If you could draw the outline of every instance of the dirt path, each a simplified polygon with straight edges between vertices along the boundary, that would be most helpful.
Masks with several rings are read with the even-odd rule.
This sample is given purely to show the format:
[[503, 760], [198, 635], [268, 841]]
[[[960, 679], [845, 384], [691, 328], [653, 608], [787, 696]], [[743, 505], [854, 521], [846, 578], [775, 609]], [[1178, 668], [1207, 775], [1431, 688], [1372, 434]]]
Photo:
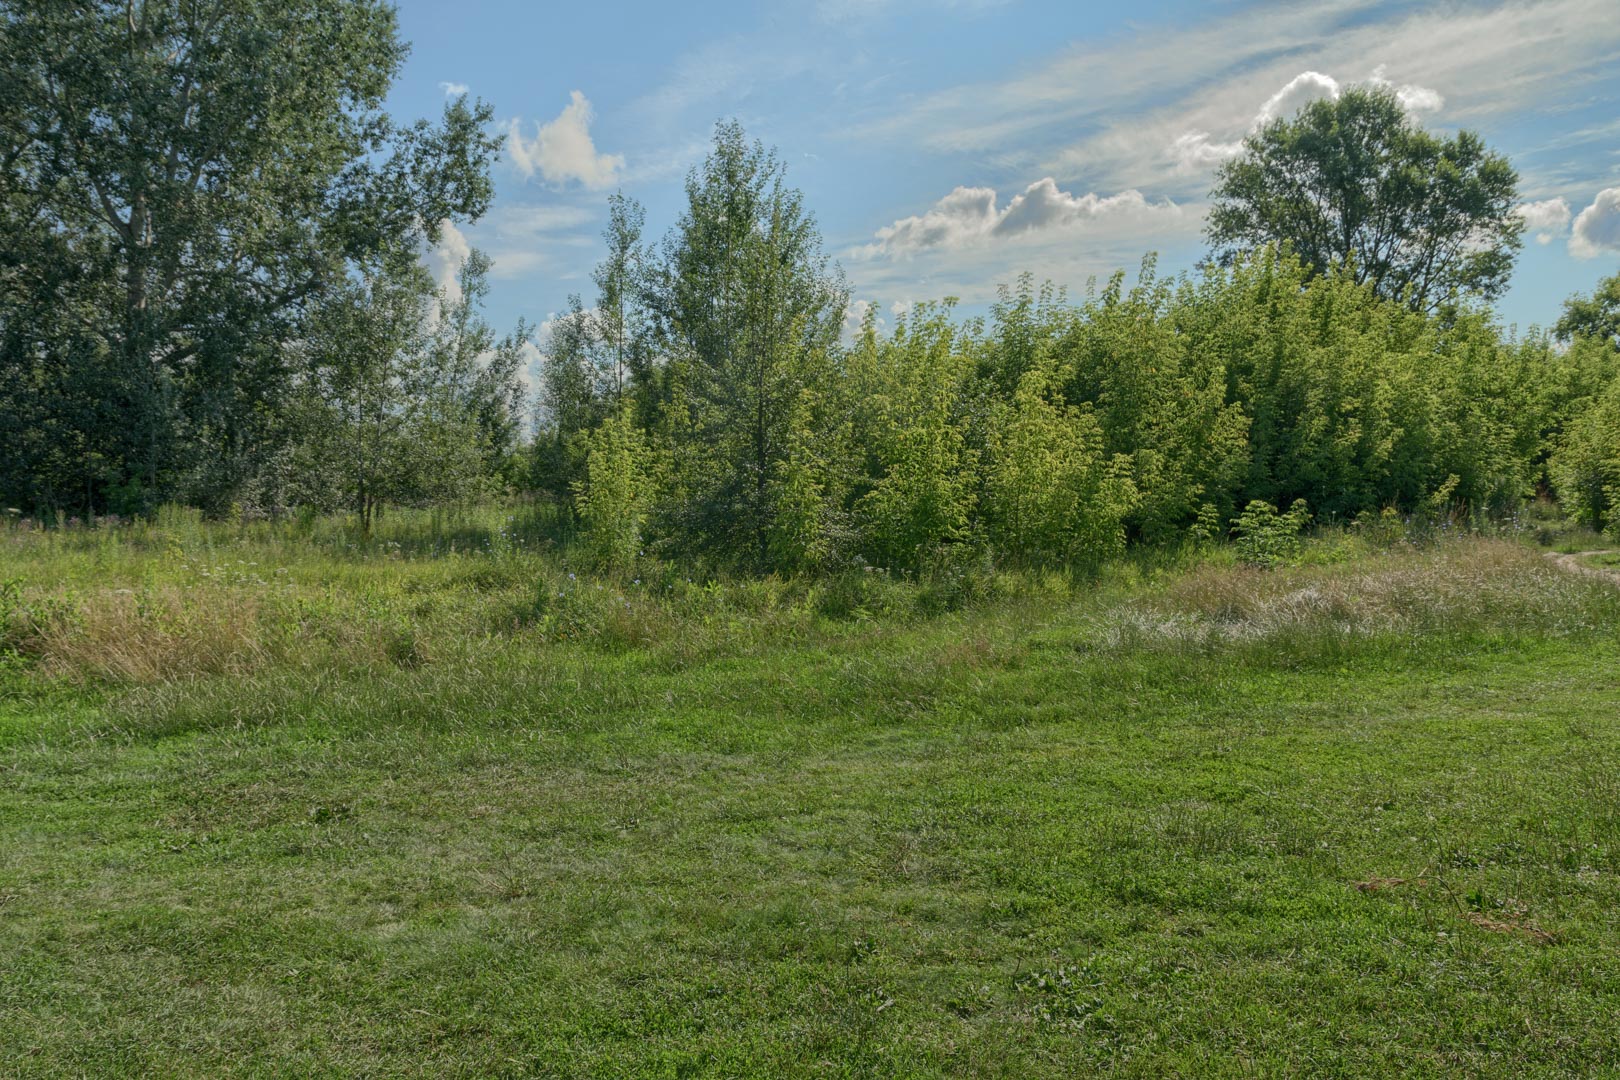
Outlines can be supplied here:
[[1562, 568], [1570, 572], [1601, 578], [1620, 585], [1620, 568], [1612, 568], [1596, 567], [1584, 564], [1581, 560], [1592, 556], [1620, 554], [1616, 549], [1602, 549], [1569, 554], [1549, 553], [1548, 557], [1552, 559]]

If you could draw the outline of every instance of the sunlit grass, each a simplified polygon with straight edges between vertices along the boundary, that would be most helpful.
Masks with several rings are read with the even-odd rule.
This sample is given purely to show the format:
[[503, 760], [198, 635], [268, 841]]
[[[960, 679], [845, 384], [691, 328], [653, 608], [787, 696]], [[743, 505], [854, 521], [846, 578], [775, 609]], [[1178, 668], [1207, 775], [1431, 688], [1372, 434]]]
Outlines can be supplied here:
[[1620, 1055], [1612, 958], [1620, 943], [1620, 590], [1509, 541], [1324, 535], [1297, 568], [1261, 573], [1216, 552], [1146, 555], [1083, 577], [1004, 575], [981, 566], [914, 583], [863, 572], [823, 581], [719, 581], [649, 562], [638, 579], [596, 580], [501, 511], [459, 521], [399, 520], [366, 545], [329, 523], [233, 530], [184, 519], [117, 532], [2, 537], [12, 589], [0, 702], [0, 1072], [9, 1075], [829, 1075], [1598, 1074]]

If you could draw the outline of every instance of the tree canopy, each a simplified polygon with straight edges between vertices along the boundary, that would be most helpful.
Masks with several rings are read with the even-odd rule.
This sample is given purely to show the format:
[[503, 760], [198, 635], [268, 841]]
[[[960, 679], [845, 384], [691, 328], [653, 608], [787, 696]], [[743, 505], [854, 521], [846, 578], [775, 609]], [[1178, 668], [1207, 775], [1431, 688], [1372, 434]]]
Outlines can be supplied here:
[[1268, 244], [1285, 244], [1316, 274], [1340, 265], [1349, 266], [1356, 282], [1370, 282], [1381, 294], [1430, 311], [1457, 292], [1493, 299], [1505, 291], [1521, 242], [1522, 220], [1515, 214], [1517, 175], [1505, 156], [1489, 149], [1477, 134], [1464, 130], [1448, 138], [1429, 133], [1414, 121], [1391, 87], [1357, 85], [1334, 100], [1313, 101], [1294, 117], [1279, 117], [1246, 138], [1241, 155], [1218, 169], [1206, 234], [1218, 261], [1229, 264], [1239, 253]]
[[1569, 341], [1578, 338], [1588, 338], [1620, 347], [1620, 273], [1600, 282], [1590, 295], [1578, 294], [1569, 298], [1559, 319], [1555, 325], [1554, 331], [1561, 340]]
[[12, 401], [21, 457], [0, 474], [0, 493], [31, 503], [138, 509], [181, 492], [201, 501], [229, 499], [235, 477], [227, 465], [264, 449], [266, 405], [287, 392], [284, 343], [297, 338], [299, 322], [349, 273], [369, 269], [437, 234], [443, 220], [479, 217], [492, 197], [488, 170], [499, 141], [486, 133], [490, 108], [453, 101], [437, 124], [397, 125], [380, 107], [406, 53], [391, 6], [378, 0], [154, 0], [137, 4], [59, 0], [0, 0], [0, 390]]

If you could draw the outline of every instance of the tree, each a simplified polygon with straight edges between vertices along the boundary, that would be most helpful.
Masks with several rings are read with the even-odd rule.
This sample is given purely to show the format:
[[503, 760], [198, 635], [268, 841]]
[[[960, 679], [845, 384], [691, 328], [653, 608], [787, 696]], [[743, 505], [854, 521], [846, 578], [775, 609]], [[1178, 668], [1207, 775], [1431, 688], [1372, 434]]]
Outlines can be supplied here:
[[967, 336], [950, 323], [950, 305], [916, 305], [886, 341], [878, 339], [870, 322], [848, 361], [857, 399], [855, 445], [866, 450], [865, 485], [853, 504], [863, 555], [887, 569], [919, 570], [947, 547], [972, 542], [980, 472], [980, 453], [973, 444], [965, 402], [975, 363], [974, 352], [963, 343]]
[[1601, 281], [1591, 295], [1573, 295], [1566, 301], [1562, 315], [1555, 325], [1555, 333], [1560, 340], [1567, 341], [1582, 337], [1620, 347], [1620, 273]]
[[1449, 139], [1430, 134], [1415, 123], [1390, 87], [1364, 86], [1348, 88], [1337, 100], [1312, 101], [1295, 118], [1277, 118], [1245, 140], [1243, 153], [1219, 169], [1206, 234], [1219, 261], [1228, 265], [1239, 253], [1273, 243], [1287, 245], [1314, 274], [1349, 265], [1357, 282], [1372, 282], [1381, 294], [1432, 311], [1456, 292], [1494, 299], [1505, 290], [1520, 245], [1523, 222], [1515, 213], [1517, 174], [1504, 156], [1488, 149], [1477, 134], [1464, 130]]
[[522, 319], [514, 331], [498, 343], [480, 309], [488, 294], [489, 256], [474, 248], [459, 268], [454, 300], [447, 289], [440, 294], [428, 348], [434, 353], [433, 363], [442, 378], [454, 408], [470, 414], [476, 422], [478, 442], [490, 474], [498, 470], [515, 446], [523, 404], [523, 389], [518, 373], [531, 332]]
[[299, 357], [288, 484], [290, 494], [300, 504], [355, 513], [362, 533], [369, 536], [379, 509], [390, 503], [424, 503], [476, 498], [486, 469], [478, 399], [468, 391], [470, 381], [455, 352], [436, 344], [435, 310], [441, 299], [420, 264], [403, 257], [327, 290], [295, 348]]
[[592, 274], [599, 291], [597, 307], [601, 357], [597, 363], [603, 390], [616, 407], [626, 393], [634, 373], [646, 373], [647, 315], [643, 300], [646, 287], [647, 255], [640, 243], [646, 215], [640, 204], [618, 192], [609, 197], [609, 222], [603, 234], [609, 252]]
[[680, 366], [684, 399], [669, 406], [685, 412], [689, 421], [677, 425], [683, 445], [674, 447], [685, 495], [676, 532], [707, 553], [756, 567], [768, 565], [775, 509], [773, 480], [785, 455], [801, 390], [827, 376], [849, 297], [843, 279], [821, 250], [819, 232], [798, 191], [787, 187], [781, 158], [758, 142], [750, 143], [735, 122], [717, 125], [712, 153], [687, 179], [688, 207], [666, 244], [656, 292], [656, 314], [665, 346]]
[[437, 235], [442, 220], [479, 217], [492, 196], [488, 167], [500, 141], [485, 134], [492, 110], [454, 101], [438, 125], [396, 126], [380, 105], [405, 56], [393, 8], [380, 0], [154, 0], [137, 4], [59, 0], [0, 0], [0, 320], [6, 324], [0, 369], [27, 400], [7, 404], [28, 412], [59, 447], [40, 480], [2, 493], [32, 504], [82, 498], [88, 505], [141, 509], [173, 493], [186, 473], [232, 457], [218, 449], [252, 435], [288, 385], [284, 351], [245, 344], [291, 341], [323, 291]]
[[537, 486], [560, 503], [583, 482], [586, 464], [584, 436], [616, 413], [629, 394], [637, 397], [636, 420], [648, 427], [653, 403], [648, 393], [652, 374], [649, 318], [646, 302], [650, 256], [640, 243], [645, 214], [640, 205], [618, 192], [609, 198], [609, 222], [603, 234], [608, 252], [592, 274], [599, 291], [594, 309], [586, 309], [578, 293], [568, 296], [568, 310], [552, 322], [541, 379], [539, 436], [534, 446]]

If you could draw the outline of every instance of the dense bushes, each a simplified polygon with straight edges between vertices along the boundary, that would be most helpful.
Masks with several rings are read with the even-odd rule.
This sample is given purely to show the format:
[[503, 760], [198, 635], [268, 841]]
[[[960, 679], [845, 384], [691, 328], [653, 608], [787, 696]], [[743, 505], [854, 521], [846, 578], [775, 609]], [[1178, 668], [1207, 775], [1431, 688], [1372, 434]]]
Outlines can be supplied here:
[[1620, 538], [1620, 380], [1616, 380], [1572, 420], [1551, 463], [1551, 472], [1567, 509], [1580, 523]]
[[[1120, 273], [1077, 305], [1026, 278], [1004, 292], [987, 320], [957, 320], [950, 305], [917, 305], [884, 333], [872, 312], [852, 343], [841, 348], [790, 334], [791, 352], [754, 361], [751, 387], [726, 395], [724, 369], [708, 366], [696, 346], [680, 351], [644, 432], [646, 454], [678, 463], [648, 497], [661, 510], [648, 519], [649, 546], [743, 568], [792, 571], [868, 566], [930, 574], [974, 551], [1023, 566], [1087, 564], [1120, 551], [1128, 541], [1165, 545], [1232, 534], [1270, 563], [1305, 521], [1344, 522], [1386, 514], [1488, 514], [1511, 511], [1539, 489], [1558, 489], [1594, 525], [1611, 522], [1620, 492], [1620, 386], [1612, 344], [1582, 339], [1565, 351], [1541, 335], [1506, 336], [1485, 310], [1452, 303], [1436, 314], [1418, 312], [1341, 273], [1314, 277], [1288, 255], [1267, 249], [1229, 267], [1163, 280], [1149, 259], [1131, 288]], [[741, 448], [719, 459], [704, 454], [728, 430]], [[705, 394], [696, 402], [688, 389], [700, 372]]]

